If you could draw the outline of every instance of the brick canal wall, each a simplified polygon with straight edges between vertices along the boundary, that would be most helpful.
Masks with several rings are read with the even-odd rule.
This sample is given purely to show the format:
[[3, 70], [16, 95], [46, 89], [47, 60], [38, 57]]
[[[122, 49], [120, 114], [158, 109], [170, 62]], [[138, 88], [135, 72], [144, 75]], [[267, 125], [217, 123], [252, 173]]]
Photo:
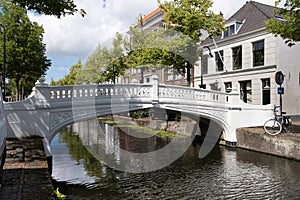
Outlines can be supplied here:
[[6, 146], [7, 144], [6, 160], [4, 166], [2, 186], [0, 192], [0, 200], [39, 199], [55, 199], [53, 194], [54, 190], [51, 179], [51, 175], [48, 168], [47, 157], [46, 159], [42, 138], [32, 138], [28, 139], [7, 139]]
[[252, 128], [242, 128], [237, 130], [237, 147], [243, 148], [260, 152], [284, 157], [293, 159], [300, 160], [300, 127], [298, 123], [292, 127], [292, 133], [288, 133], [281, 134], [274, 136], [269, 135], [265, 133], [262, 127]]

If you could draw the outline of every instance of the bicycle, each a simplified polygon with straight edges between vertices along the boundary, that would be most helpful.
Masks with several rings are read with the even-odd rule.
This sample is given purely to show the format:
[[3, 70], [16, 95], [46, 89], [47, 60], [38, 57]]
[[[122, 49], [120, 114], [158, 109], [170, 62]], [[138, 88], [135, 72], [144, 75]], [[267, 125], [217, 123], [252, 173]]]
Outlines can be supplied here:
[[289, 116], [285, 116], [286, 112], [282, 112], [279, 116], [277, 113], [277, 108], [281, 107], [279, 106], [275, 106], [274, 109], [274, 116], [276, 116], [272, 119], [267, 120], [264, 124], [264, 129], [266, 133], [273, 136], [277, 135], [282, 132], [288, 133], [289, 131], [290, 133], [290, 128], [292, 124], [292, 121]]

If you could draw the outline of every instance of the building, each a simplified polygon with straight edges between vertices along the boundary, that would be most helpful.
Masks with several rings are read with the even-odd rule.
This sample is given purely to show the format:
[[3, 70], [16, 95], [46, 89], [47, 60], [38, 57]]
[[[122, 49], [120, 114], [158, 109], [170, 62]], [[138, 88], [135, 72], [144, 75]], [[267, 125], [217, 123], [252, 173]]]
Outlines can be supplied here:
[[[141, 66], [137, 68], [128, 69], [126, 72], [126, 77], [121, 81], [125, 83], [130, 83], [134, 82], [139, 83], [146, 83], [150, 82], [152, 75], [157, 75], [159, 79], [160, 83], [164, 84], [173, 85], [182, 85], [186, 86], [187, 84], [186, 74], [182, 74], [173, 70], [172, 66], [160, 69], [155, 67], [151, 68]], [[150, 31], [156, 31], [162, 28], [166, 28], [166, 25], [164, 21], [164, 13], [161, 8], [158, 8], [153, 11], [147, 15], [142, 18], [142, 23], [138, 22], [136, 26], [139, 30], [146, 33]], [[191, 70], [191, 75], [193, 78], [193, 69], [189, 69]]]
[[298, 43], [292, 47], [288, 47], [281, 37], [276, 37], [272, 34], [266, 31], [265, 21], [271, 18], [278, 18], [279, 21], [283, 19], [274, 15], [274, 7], [253, 1], [249, 1], [227, 20], [225, 24], [226, 29], [221, 36], [213, 38], [208, 38], [201, 44], [204, 52], [202, 56], [201, 67], [200, 73], [195, 74], [195, 86], [203, 84], [206, 89], [216, 90], [229, 92], [235, 87], [240, 93], [240, 97], [244, 102], [254, 104], [274, 104], [279, 105], [279, 96], [277, 92], [279, 86], [275, 83], [274, 76], [277, 71], [282, 71], [285, 76], [282, 86], [284, 87], [283, 104], [283, 110], [290, 115], [300, 115], [300, 109], [300, 44]]

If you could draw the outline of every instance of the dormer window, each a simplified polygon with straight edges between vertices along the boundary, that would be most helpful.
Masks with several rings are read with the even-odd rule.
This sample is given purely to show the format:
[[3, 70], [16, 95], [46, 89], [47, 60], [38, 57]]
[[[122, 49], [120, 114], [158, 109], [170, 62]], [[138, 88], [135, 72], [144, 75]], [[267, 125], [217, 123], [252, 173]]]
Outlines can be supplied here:
[[235, 25], [230, 25], [232, 26], [226, 27], [226, 31], [224, 31], [223, 37], [225, 38], [235, 34]]
[[229, 37], [233, 35], [236, 35], [240, 29], [243, 23], [244, 22], [237, 21], [233, 21], [235, 22], [228, 23], [225, 28], [227, 29], [224, 31], [223, 32], [223, 38], [225, 38]]

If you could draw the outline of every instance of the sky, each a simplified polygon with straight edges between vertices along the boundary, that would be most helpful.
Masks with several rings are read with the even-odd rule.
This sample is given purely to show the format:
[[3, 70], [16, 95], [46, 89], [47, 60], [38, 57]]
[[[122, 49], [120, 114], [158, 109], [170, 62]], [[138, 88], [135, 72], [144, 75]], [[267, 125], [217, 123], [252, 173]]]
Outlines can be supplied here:
[[[102, 44], [114, 37], [116, 32], [125, 33], [131, 25], [135, 24], [137, 17], [141, 14], [146, 15], [158, 7], [157, 0], [106, 0], [105, 4], [103, 0], [73, 0], [79, 9], [84, 9], [87, 13], [84, 18], [80, 14], [68, 15], [59, 19], [53, 16], [37, 15], [32, 13], [28, 13], [31, 20], [37, 22], [43, 26], [45, 32], [43, 41], [46, 46], [46, 56], [53, 62], [46, 74], [46, 82], [50, 83], [51, 79], [57, 80], [68, 74], [71, 66], [78, 63], [79, 59], [84, 64], [89, 55], [91, 55], [97, 46]], [[244, 0], [213, 0], [213, 5], [212, 10], [216, 13], [222, 12], [226, 20], [247, 2]], [[275, 0], [255, 0], [258, 2], [271, 5], [274, 5]]]

